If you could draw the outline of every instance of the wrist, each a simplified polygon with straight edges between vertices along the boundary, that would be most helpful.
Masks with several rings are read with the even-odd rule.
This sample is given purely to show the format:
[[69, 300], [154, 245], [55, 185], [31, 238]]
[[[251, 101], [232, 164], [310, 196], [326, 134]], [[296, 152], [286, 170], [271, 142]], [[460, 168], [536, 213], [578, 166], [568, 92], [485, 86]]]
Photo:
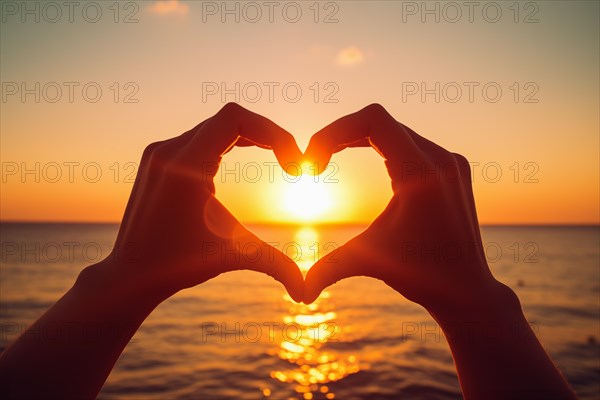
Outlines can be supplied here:
[[149, 284], [145, 276], [140, 276], [141, 268], [126, 268], [109, 257], [96, 264], [91, 265], [81, 270], [72, 290], [78, 292], [83, 296], [100, 298], [103, 305], [128, 315], [143, 314], [148, 314], [162, 302], [171, 295], [165, 291], [158, 291]]
[[525, 321], [520, 302], [515, 292], [507, 286], [492, 278], [473, 290], [460, 296], [454, 302], [450, 302], [428, 309], [428, 311], [445, 332], [457, 328], [471, 327], [471, 329], [490, 329], [494, 331], [498, 329], [519, 326]]

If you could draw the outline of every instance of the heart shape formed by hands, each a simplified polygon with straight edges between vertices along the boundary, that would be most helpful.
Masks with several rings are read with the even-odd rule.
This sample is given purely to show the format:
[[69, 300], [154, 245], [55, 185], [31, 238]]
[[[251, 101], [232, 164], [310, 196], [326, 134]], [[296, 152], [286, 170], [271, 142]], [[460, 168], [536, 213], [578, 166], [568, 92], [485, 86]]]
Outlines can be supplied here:
[[[464, 157], [450, 152], [420, 136], [394, 119], [382, 106], [375, 104], [339, 119], [313, 135], [305, 154], [300, 151], [292, 135], [271, 121], [230, 102], [214, 116], [176, 138], [151, 144], [146, 148], [115, 246], [131, 243], [139, 244], [140, 262], [122, 267], [125, 276], [144, 276], [143, 282], [135, 281], [151, 292], [165, 298], [184, 288], [194, 286], [227, 271], [245, 269], [266, 273], [282, 283], [294, 300], [309, 303], [315, 300], [323, 289], [341, 279], [353, 276], [368, 276], [381, 279], [411, 300], [426, 306], [458, 298], [467, 286], [485, 287], [491, 276], [484, 257], [472, 193], [469, 164]], [[367, 230], [315, 263], [304, 280], [298, 267], [291, 259], [250, 232], [215, 198], [214, 178], [222, 156], [234, 146], [250, 145], [272, 150], [281, 166], [306, 162], [315, 163], [317, 174], [325, 170], [332, 154], [349, 147], [371, 146], [383, 156], [390, 176], [394, 195], [386, 208]], [[451, 260], [427, 257], [431, 247], [447, 246], [451, 242], [461, 250], [466, 245], [471, 246], [471, 252], [462, 252]], [[441, 168], [446, 172], [443, 179], [429, 173]], [[406, 251], [406, 244], [411, 244], [417, 250]], [[244, 258], [235, 257], [244, 247]]]
[[[277, 130], [279, 140], [263, 140], [261, 147], [272, 148], [282, 166], [289, 162], [314, 164], [311, 170], [319, 174], [325, 170], [333, 154], [350, 147], [373, 147], [384, 159], [392, 182], [393, 196], [387, 207], [368, 229], [317, 262], [310, 269], [304, 282], [302, 300], [307, 303], [314, 301], [324, 288], [344, 278], [355, 276], [366, 276], [380, 279], [409, 299], [427, 307], [432, 307], [461, 297], [467, 287], [474, 286], [486, 287], [480, 282], [491, 283], [493, 278], [485, 262], [472, 192], [469, 164], [463, 156], [448, 151], [421, 136], [397, 121], [380, 105], [372, 104], [355, 113], [342, 117], [314, 134], [305, 153], [301, 155], [290, 134]], [[281, 267], [288, 277], [282, 276], [279, 270], [271, 270], [272, 276], [281, 281], [292, 295], [298, 284], [297, 272]], [[258, 142], [242, 136], [235, 145], [257, 144]], [[450, 260], [445, 258], [448, 249], [455, 251]]]

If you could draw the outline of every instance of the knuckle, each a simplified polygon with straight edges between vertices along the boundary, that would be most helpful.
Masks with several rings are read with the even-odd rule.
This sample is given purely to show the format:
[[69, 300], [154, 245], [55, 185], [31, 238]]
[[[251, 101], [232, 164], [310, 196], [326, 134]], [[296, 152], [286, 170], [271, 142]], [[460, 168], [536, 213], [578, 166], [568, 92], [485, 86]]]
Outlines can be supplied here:
[[367, 114], [376, 118], [380, 118], [387, 117], [390, 115], [387, 111], [381, 104], [377, 103], [371, 103], [363, 109]]
[[172, 157], [170, 148], [169, 147], [170, 141], [168, 140], [150, 143], [144, 150], [140, 166], [148, 170], [155, 174], [158, 170], [162, 170], [169, 164]]
[[221, 108], [217, 114], [219, 116], [228, 119], [234, 118], [239, 115], [239, 114], [243, 108], [238, 103], [232, 102], [228, 102]]
[[466, 177], [470, 177], [471, 170], [470, 168], [470, 164], [467, 158], [461, 154], [457, 153], [452, 153], [456, 162], [458, 168], [461, 175], [465, 176]]
[[457, 163], [460, 167], [464, 167], [469, 165], [469, 163], [466, 157], [461, 154], [457, 153], [453, 153], [453, 155]]
[[159, 146], [161, 142], [153, 142], [146, 146], [142, 154], [142, 162], [148, 162], [152, 157], [156, 150]]

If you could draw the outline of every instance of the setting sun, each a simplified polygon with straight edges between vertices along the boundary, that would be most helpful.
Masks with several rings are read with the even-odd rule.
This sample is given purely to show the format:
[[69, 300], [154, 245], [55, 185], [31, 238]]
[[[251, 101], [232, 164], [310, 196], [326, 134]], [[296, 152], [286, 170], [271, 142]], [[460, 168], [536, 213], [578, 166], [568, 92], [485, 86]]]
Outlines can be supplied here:
[[[321, 176], [313, 176], [309, 174], [305, 174], [296, 177], [294, 182], [288, 183], [283, 204], [286, 211], [295, 217], [306, 221], [320, 216], [331, 208], [332, 204], [332, 197], [328, 187]], [[303, 164], [303, 171], [307, 171], [310, 169]]]

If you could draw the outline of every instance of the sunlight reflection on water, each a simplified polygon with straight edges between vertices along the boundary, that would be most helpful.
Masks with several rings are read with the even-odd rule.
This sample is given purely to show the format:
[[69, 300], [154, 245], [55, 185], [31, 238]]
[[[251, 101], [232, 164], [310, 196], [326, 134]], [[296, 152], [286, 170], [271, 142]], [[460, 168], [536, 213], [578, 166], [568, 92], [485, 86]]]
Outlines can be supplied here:
[[[328, 348], [328, 344], [340, 340], [343, 333], [340, 327], [336, 322], [337, 316], [334, 305], [330, 300], [329, 292], [324, 291], [315, 302], [309, 305], [295, 303], [287, 294], [282, 297], [288, 306], [289, 314], [284, 316], [283, 320], [290, 333], [284, 336], [278, 348], [273, 350], [271, 354], [288, 363], [287, 368], [272, 370], [271, 377], [280, 381], [292, 384], [299, 397], [306, 399], [320, 398], [333, 399], [335, 395], [326, 384], [339, 381], [365, 367], [360, 365], [355, 355], [340, 355]], [[296, 262], [305, 274], [318, 258], [319, 244], [319, 235], [315, 230], [309, 227], [303, 227], [296, 232], [295, 239], [297, 246]], [[262, 391], [265, 397], [270, 396], [270, 391]]]
[[[405, 397], [420, 400], [462, 398], [455, 368], [446, 340], [423, 307], [411, 303], [380, 281], [364, 278], [347, 279], [333, 286], [316, 303], [306, 306], [281, 297], [285, 290], [279, 283], [264, 275], [245, 270], [222, 275], [199, 286], [182, 291], [159, 306], [146, 320], [122, 354], [98, 397], [102, 399], [254, 399], [260, 397], [271, 399], [327, 399], [388, 399]], [[517, 292], [528, 320], [535, 324], [537, 335], [582, 400], [598, 400], [599, 386], [597, 375], [600, 350], [598, 336], [600, 278], [598, 245], [600, 234], [598, 227], [482, 227], [483, 242], [494, 244], [505, 252], [489, 262], [494, 275]], [[101, 245], [103, 254], [111, 251], [119, 227], [115, 225], [83, 224], [13, 224], [1, 223], [0, 232], [3, 242], [18, 244], [29, 253], [3, 251], [0, 266], [0, 351], [9, 345], [72, 286], [80, 270], [90, 263], [80, 248], [65, 247], [69, 243]], [[363, 226], [284, 227], [271, 225], [252, 227], [258, 236], [269, 242], [284, 244], [277, 247], [293, 258], [291, 248], [304, 249], [298, 262], [306, 269], [319, 257], [363, 231]], [[535, 256], [539, 262], [526, 262], [527, 251], [515, 262], [514, 243], [536, 243], [539, 248]], [[44, 244], [62, 244], [63, 257], [57, 262], [41, 253]], [[256, 341], [257, 323], [263, 335]], [[288, 246], [287, 253], [285, 246], [295, 240], [298, 246]], [[36, 244], [41, 252], [31, 254]], [[321, 243], [318, 251], [313, 242]], [[70, 325], [64, 332], [73, 332]]]

